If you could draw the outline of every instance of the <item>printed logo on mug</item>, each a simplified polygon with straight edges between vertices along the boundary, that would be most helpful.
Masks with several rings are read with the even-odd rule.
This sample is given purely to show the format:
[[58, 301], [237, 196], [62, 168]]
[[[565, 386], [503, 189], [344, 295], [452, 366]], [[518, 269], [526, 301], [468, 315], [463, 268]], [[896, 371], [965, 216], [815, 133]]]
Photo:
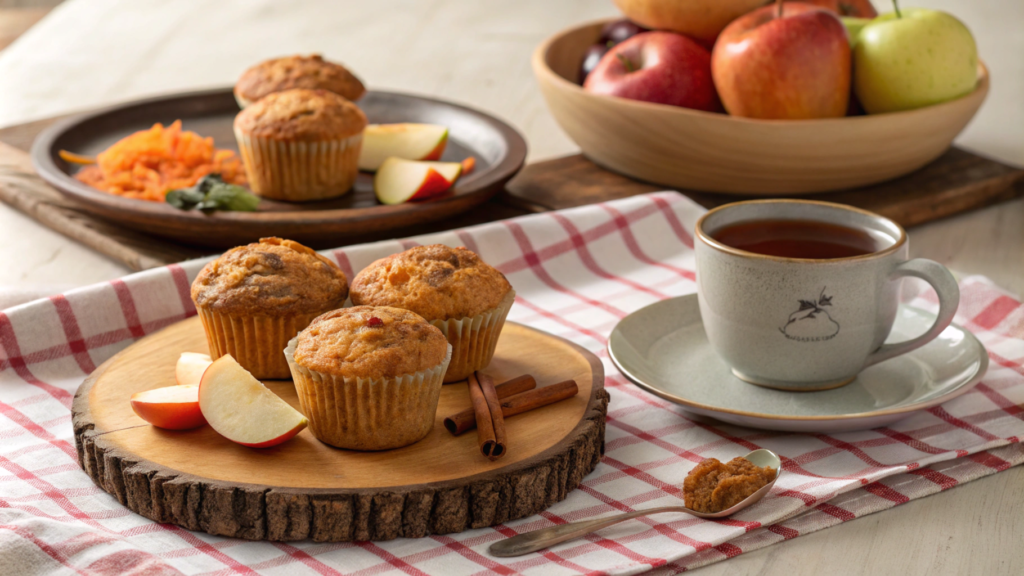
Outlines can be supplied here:
[[[697, 222], [695, 247], [698, 273], [698, 295], [703, 324], [712, 347], [730, 366], [735, 376], [754, 384], [788, 390], [819, 390], [837, 387], [852, 381], [863, 368], [918, 348], [938, 336], [951, 322], [959, 304], [959, 289], [949, 270], [932, 260], [908, 259], [907, 233], [893, 221], [873, 213], [840, 204], [800, 200], [759, 200], [729, 204], [709, 211]], [[894, 322], [899, 300], [901, 279], [908, 276], [924, 279], [937, 291], [940, 307], [935, 324], [920, 337], [894, 344], [884, 344]]]

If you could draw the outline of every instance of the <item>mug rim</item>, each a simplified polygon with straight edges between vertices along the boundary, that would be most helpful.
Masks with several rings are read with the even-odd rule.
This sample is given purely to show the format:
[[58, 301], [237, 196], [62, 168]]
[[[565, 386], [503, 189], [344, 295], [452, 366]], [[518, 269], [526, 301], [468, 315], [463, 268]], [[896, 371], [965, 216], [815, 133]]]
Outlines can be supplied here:
[[[796, 199], [759, 199], [733, 202], [716, 207], [708, 211], [699, 218], [695, 226], [695, 234], [698, 239], [708, 246], [718, 251], [741, 257], [779, 262], [802, 263], [834, 263], [863, 261], [886, 257], [898, 251], [907, 241], [907, 234], [903, 227], [891, 219], [873, 212], [845, 204], [814, 200]], [[890, 246], [878, 251], [863, 255], [834, 258], [799, 258], [767, 255], [748, 251], [732, 247], [718, 241], [704, 231], [704, 224], [707, 219], [718, 212], [738, 206], [752, 204], [804, 204], [815, 205], [838, 209], [856, 213], [883, 220], [893, 225], [900, 233], [899, 238]]]

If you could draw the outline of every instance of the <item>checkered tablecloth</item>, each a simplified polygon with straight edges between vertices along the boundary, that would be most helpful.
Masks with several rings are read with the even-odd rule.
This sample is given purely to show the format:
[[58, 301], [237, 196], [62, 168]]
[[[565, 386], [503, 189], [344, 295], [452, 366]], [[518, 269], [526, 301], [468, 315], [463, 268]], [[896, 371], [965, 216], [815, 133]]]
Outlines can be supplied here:
[[[691, 421], [676, 407], [629, 384], [607, 361], [606, 338], [613, 326], [628, 313], [657, 300], [696, 291], [691, 231], [702, 209], [676, 193], [659, 193], [593, 206], [526, 217], [425, 237], [328, 251], [349, 277], [376, 258], [424, 242], [468, 246], [505, 273], [518, 292], [510, 318], [572, 340], [604, 358], [611, 401], [607, 421], [607, 451], [601, 463], [567, 499], [539, 515], [491, 528], [420, 539], [329, 544], [249, 542], [215, 537], [153, 522], [125, 509], [88, 479], [78, 467], [69, 410], [75, 389], [96, 366], [137, 339], [194, 314], [188, 286], [205, 261], [174, 265], [11, 308], [0, 313], [0, 574], [66, 573], [97, 574], [511, 574], [631, 574], [654, 568], [656, 573], [674, 573], [734, 556], [920, 498], [1024, 462], [1024, 306], [981, 278], [964, 279], [958, 322], [973, 331], [990, 350], [991, 366], [982, 383], [964, 396], [881, 429], [830, 435], [778, 433]], [[495, 559], [486, 554], [489, 544], [518, 532], [645, 507], [679, 504], [682, 479], [694, 464], [709, 455], [725, 460], [761, 446], [781, 454], [786, 472], [768, 497], [729, 520], [705, 521], [679, 513], [632, 521], [539, 554], [510, 559]], [[934, 310], [934, 298], [925, 293], [914, 304]]]

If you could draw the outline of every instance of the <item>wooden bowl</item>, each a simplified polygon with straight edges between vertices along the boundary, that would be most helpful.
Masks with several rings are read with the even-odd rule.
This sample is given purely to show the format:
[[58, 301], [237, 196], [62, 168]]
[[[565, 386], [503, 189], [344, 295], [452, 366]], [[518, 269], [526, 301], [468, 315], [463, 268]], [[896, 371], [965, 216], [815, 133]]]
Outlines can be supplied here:
[[863, 186], [895, 178], [919, 168], [941, 155], [975, 114], [987, 95], [989, 84], [988, 70], [979, 63], [979, 78], [976, 90], [956, 100], [905, 112], [816, 120], [758, 120], [593, 94], [577, 85], [578, 69], [585, 49], [597, 40], [604, 20], [565, 30], [539, 45], [533, 56], [533, 70], [552, 115], [588, 158], [607, 169], [638, 179], [666, 186], [704, 191], [753, 195], [806, 194]]

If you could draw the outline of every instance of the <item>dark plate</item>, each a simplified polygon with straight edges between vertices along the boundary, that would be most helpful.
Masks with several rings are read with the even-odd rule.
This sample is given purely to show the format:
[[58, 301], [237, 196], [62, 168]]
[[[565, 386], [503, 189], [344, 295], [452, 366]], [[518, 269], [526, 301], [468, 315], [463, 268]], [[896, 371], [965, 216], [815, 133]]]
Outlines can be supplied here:
[[262, 200], [256, 212], [215, 212], [209, 216], [197, 211], [181, 211], [163, 203], [123, 198], [94, 189], [72, 178], [78, 167], [59, 158], [59, 150], [93, 156], [123, 137], [159, 122], [167, 124], [181, 118], [184, 129], [213, 137], [216, 147], [238, 150], [231, 125], [239, 109], [229, 88], [142, 100], [68, 118], [43, 131], [33, 144], [32, 159], [35, 169], [44, 180], [79, 203], [84, 210], [125, 227], [195, 245], [225, 247], [247, 243], [266, 236], [280, 236], [319, 245], [336, 242], [371, 233], [398, 231], [405, 227], [439, 220], [465, 211], [491, 198], [523, 166], [527, 146], [522, 136], [509, 125], [485, 113], [434, 99], [398, 93], [369, 91], [358, 103], [372, 123], [417, 122], [445, 125], [449, 128], [449, 139], [442, 161], [459, 161], [469, 156], [476, 157], [476, 170], [460, 179], [447, 195], [423, 202], [389, 206], [378, 204], [372, 190], [372, 174], [360, 173], [353, 191], [335, 200], [301, 203]]

